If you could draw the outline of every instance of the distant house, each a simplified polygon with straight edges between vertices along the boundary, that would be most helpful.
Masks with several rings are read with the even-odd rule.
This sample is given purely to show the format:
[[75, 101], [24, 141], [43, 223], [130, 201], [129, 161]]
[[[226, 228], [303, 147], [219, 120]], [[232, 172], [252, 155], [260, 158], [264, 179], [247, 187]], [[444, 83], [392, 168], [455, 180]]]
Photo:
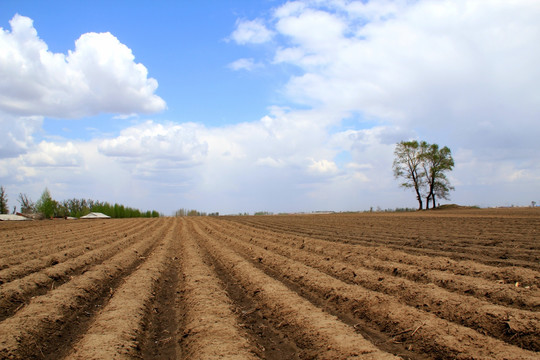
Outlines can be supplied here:
[[92, 212], [87, 215], [80, 217], [80, 219], [110, 219], [111, 217], [106, 215], [102, 213], [96, 212]]
[[24, 216], [13, 214], [1, 214], [0, 217], [0, 221], [18, 221], [31, 220], [33, 219]]

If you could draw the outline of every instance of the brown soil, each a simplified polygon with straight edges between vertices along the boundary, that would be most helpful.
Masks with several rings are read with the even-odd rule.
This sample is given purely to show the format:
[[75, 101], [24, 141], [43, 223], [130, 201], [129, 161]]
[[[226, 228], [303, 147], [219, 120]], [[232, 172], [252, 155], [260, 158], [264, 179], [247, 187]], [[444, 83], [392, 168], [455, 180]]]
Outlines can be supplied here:
[[308, 215], [66, 221], [0, 222], [0, 359], [53, 359], [152, 358], [183, 359], [233, 358], [242, 359], [378, 359], [393, 358], [416, 359], [537, 359], [540, 355], [540, 209], [478, 209], [451, 207], [434, 211], [407, 213], [326, 214]]

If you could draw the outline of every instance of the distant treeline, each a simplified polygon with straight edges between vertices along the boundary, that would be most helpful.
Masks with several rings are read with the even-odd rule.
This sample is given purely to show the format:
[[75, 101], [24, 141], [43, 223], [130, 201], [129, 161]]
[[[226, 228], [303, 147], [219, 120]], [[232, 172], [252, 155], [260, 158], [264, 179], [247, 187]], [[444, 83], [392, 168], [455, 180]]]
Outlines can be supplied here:
[[198, 210], [188, 209], [180, 209], [176, 211], [174, 215], [177, 217], [184, 216], [219, 216], [219, 212], [208, 213], [199, 211]]
[[[25, 214], [38, 213], [42, 214], [45, 218], [60, 217], [74, 217], [79, 218], [93, 212], [99, 212], [114, 218], [153, 217], [158, 217], [161, 215], [156, 210], [150, 211], [144, 211], [119, 204], [111, 204], [107, 202], [98, 201], [90, 199], [76, 199], [76, 198], [60, 201], [53, 200], [47, 187], [43, 192], [39, 200], [35, 203], [25, 194], [20, 193], [17, 201], [19, 202], [20, 212]], [[7, 199], [4, 188], [0, 187], [0, 203], [5, 204], [2, 208], [2, 213], [8, 213], [7, 206]], [[17, 211], [15, 206], [12, 213]], [[7, 210], [4, 212], [3, 207]]]
[[158, 217], [161, 215], [155, 210], [149, 210], [144, 212], [138, 209], [115, 203], [114, 205], [107, 202], [96, 201], [89, 199], [77, 199], [73, 199], [65, 200], [59, 205], [56, 216], [61, 217], [69, 216], [76, 217], [80, 217], [86, 215], [91, 212], [99, 212], [114, 218], [153, 217]]

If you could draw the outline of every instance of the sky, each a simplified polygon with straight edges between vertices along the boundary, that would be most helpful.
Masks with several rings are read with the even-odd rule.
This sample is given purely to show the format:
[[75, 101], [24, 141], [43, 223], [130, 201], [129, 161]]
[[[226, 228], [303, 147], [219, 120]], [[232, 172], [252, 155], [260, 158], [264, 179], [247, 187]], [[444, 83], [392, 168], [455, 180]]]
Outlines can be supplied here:
[[456, 167], [447, 175], [455, 189], [446, 203], [482, 206], [526, 206], [540, 199], [540, 2], [533, 0], [475, 0], [359, 1], [337, 0], [120, 1], [1, 0], [0, 11], [0, 183], [7, 191], [9, 208], [18, 207], [17, 196], [23, 192], [35, 201], [47, 187], [54, 199], [88, 198], [171, 214], [180, 207], [224, 214], [262, 211], [279, 212], [346, 211], [418, 206], [413, 191], [401, 189], [392, 172], [395, 144], [403, 140], [422, 140], [451, 148]]

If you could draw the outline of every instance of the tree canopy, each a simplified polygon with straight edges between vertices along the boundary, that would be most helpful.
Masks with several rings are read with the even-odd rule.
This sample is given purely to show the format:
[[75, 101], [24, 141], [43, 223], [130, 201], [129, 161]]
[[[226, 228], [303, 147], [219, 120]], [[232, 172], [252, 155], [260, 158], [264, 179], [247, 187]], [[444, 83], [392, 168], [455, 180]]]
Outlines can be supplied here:
[[411, 140], [413, 141], [402, 141], [397, 144], [394, 153], [395, 157], [393, 165], [394, 176], [405, 181], [399, 185], [405, 188], [410, 188], [414, 189], [419, 206], [419, 210], [423, 210], [423, 200], [425, 197], [426, 203], [426, 209], [429, 209], [431, 203], [435, 208], [437, 198], [449, 199], [449, 192], [455, 188], [451, 186], [445, 172], [451, 171], [454, 166], [454, 161], [451, 154], [451, 150], [445, 146], [441, 148], [436, 144], [430, 144], [424, 141]]
[[423, 168], [428, 188], [426, 199], [426, 208], [429, 208], [430, 200], [432, 204], [432, 208], [436, 206], [436, 196], [446, 199], [449, 199], [449, 191], [454, 189], [449, 183], [445, 173], [447, 171], [451, 171], [454, 165], [454, 161], [451, 155], [451, 150], [447, 147], [439, 148], [438, 144], [428, 144], [424, 142], [420, 145], [425, 148], [422, 158], [423, 158]]
[[405, 181], [399, 185], [405, 188], [414, 188], [419, 205], [420, 211], [423, 207], [421, 189], [425, 181], [422, 172], [422, 150], [418, 141], [407, 141], [409, 142], [402, 141], [396, 145], [395, 152], [394, 150], [395, 157], [393, 165], [394, 175], [397, 178], [403, 178]]
[[57, 206], [56, 202], [53, 200], [48, 189], [49, 188], [45, 188], [39, 200], [37, 201], [36, 206], [37, 211], [45, 216], [45, 218], [52, 218], [55, 214], [55, 210]]

